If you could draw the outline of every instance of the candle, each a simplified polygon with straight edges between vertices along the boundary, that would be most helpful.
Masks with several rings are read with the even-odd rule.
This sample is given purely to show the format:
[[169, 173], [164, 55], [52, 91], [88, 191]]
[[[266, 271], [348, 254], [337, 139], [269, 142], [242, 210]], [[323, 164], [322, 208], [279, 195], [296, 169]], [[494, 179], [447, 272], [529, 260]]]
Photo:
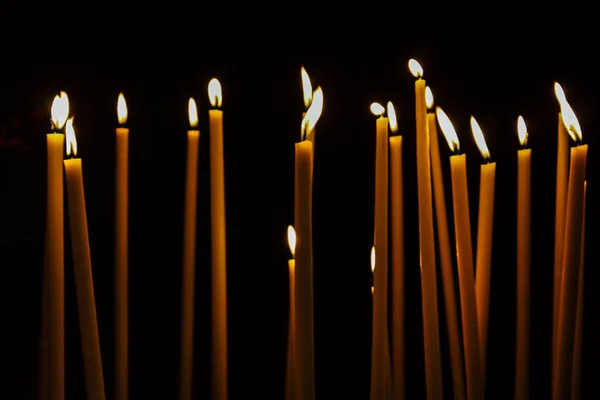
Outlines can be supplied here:
[[585, 228], [587, 182], [584, 182], [584, 193], [583, 214], [581, 246], [581, 252], [580, 267], [578, 285], [578, 290], [577, 309], [574, 348], [574, 354], [572, 378], [572, 382], [571, 399], [581, 399], [581, 373], [583, 328], [583, 317], [584, 299], [583, 295], [584, 287], [585, 232]]
[[290, 225], [288, 228], [288, 243], [292, 257], [292, 258], [288, 260], [289, 278], [289, 312], [288, 335], [287, 360], [286, 373], [286, 399], [291, 400], [295, 399], [294, 373], [295, 366], [296, 364], [294, 355], [295, 339], [295, 264], [294, 255], [296, 238], [294, 228]]
[[450, 148], [455, 154], [450, 157], [455, 227], [459, 283], [463, 332], [463, 343], [464, 347], [467, 393], [469, 399], [480, 399], [484, 398], [481, 374], [481, 361], [479, 347], [478, 327], [475, 292], [475, 286], [473, 268], [473, 257], [471, 241], [470, 221], [467, 178], [466, 173], [466, 159], [465, 154], [459, 154], [459, 141], [453, 126], [450, 120], [441, 108], [437, 107], [436, 112], [438, 121]]
[[117, 112], [119, 125], [116, 129], [116, 153], [115, 208], [115, 354], [115, 399], [120, 400], [126, 400], [128, 396], [128, 147], [129, 129], [125, 127], [128, 116], [127, 106], [124, 97], [121, 92], [118, 97]]
[[[457, 304], [452, 263], [445, 197], [441, 163], [438, 140], [435, 112], [427, 113], [427, 122], [429, 132], [434, 201], [436, 214], [438, 238], [440, 253], [442, 278], [443, 282], [444, 302], [446, 314], [446, 323], [448, 331], [448, 337], [454, 398], [459, 399], [465, 398], [462, 346], [458, 318]], [[426, 105], [429, 110], [433, 110], [434, 100], [431, 89], [426, 86]]]
[[553, 399], [567, 399], [571, 392], [571, 379], [573, 360], [573, 349], [577, 303], [577, 292], [581, 251], [581, 236], [583, 220], [584, 185], [587, 156], [587, 145], [581, 145], [582, 132], [575, 114], [564, 96], [561, 100], [561, 114], [567, 131], [576, 144], [571, 150], [565, 222], [565, 232], [563, 248], [563, 266], [559, 312], [559, 321], [557, 335], [558, 342], [556, 352], [555, 379], [553, 379]]
[[228, 396], [227, 371], [227, 312], [226, 279], [226, 250], [224, 172], [223, 147], [223, 113], [220, 109], [222, 104], [222, 96], [221, 83], [214, 77], [208, 84], [208, 95], [213, 109], [209, 110], [210, 138], [210, 164], [211, 208], [212, 272], [211, 276], [212, 284], [212, 378], [212, 399], [217, 400], [225, 400]]
[[77, 158], [77, 145], [72, 117], [66, 122], [66, 154], [72, 158], [64, 160], [64, 165], [67, 191], [71, 241], [79, 320], [86, 386], [88, 399], [101, 400], [105, 399], [104, 383], [97, 320], [90, 251], [82, 170], [82, 163], [81, 158]]
[[[371, 260], [371, 270], [373, 278], [374, 280], [374, 274], [376, 262], [376, 259], [375, 246], [372, 246], [371, 253], [370, 262]], [[372, 300], [374, 297], [374, 285], [372, 285], [371, 288]], [[374, 309], [373, 311], [373, 316], [374, 314]], [[374, 302], [373, 305], [374, 307]]]
[[188, 109], [190, 128], [187, 133], [187, 161], [185, 197], [184, 232], [183, 267], [182, 274], [182, 307], [180, 369], [180, 400], [188, 400], [192, 398], [193, 381], [192, 377], [193, 365], [193, 336], [194, 314], [194, 290], [195, 268], [196, 233], [197, 171], [200, 133], [197, 127], [198, 123], [197, 107], [194, 98], [189, 98]]
[[[404, 210], [403, 201], [402, 144], [402, 135], [396, 135], [389, 137], [391, 186], [391, 204], [390, 208], [391, 216], [391, 253], [392, 257], [391, 261], [392, 299], [391, 303], [392, 313], [391, 342], [392, 352], [392, 375], [393, 391], [396, 399], [405, 399], [405, 388], [404, 377], [405, 373], [404, 360], [404, 243], [403, 216]], [[392, 102], [387, 102], [387, 113], [391, 132], [396, 133], [398, 129], [396, 114]]]
[[313, 143], [306, 139], [312, 132], [322, 112], [323, 104], [323, 92], [319, 86], [313, 94], [313, 100], [302, 121], [301, 128], [301, 141], [295, 144], [295, 216], [296, 237], [295, 260], [295, 278], [296, 346], [295, 350], [296, 360], [296, 378], [294, 382], [298, 399], [315, 399], [314, 358], [313, 287], [312, 222], [312, 185]]
[[53, 132], [47, 135], [47, 215], [46, 238], [47, 300], [48, 304], [47, 313], [47, 357], [48, 399], [53, 400], [65, 399], [64, 344], [64, 227], [63, 168], [62, 164], [65, 135], [59, 132], [65, 125], [69, 111], [69, 104], [66, 92], [62, 92], [54, 98], [51, 111], [52, 116]]
[[443, 389], [439, 335], [437, 300], [437, 286], [433, 221], [429, 134], [427, 126], [427, 112], [425, 94], [425, 81], [422, 77], [423, 69], [416, 60], [412, 59], [409, 62], [409, 69], [416, 79], [415, 84], [417, 168], [419, 215], [419, 234], [420, 244], [422, 297], [425, 355], [425, 361], [427, 392], [427, 399], [443, 399]]

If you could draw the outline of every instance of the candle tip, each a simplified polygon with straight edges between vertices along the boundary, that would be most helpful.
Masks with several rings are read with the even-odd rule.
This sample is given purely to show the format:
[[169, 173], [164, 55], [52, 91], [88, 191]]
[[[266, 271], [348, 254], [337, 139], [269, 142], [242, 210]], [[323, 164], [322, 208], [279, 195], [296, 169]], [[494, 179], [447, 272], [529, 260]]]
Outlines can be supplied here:
[[408, 66], [411, 73], [415, 78], [422, 78], [424, 73], [423, 69], [420, 64], [414, 59], [410, 59], [408, 63]]
[[208, 85], [208, 94], [211, 105], [215, 108], [220, 108], [222, 104], [222, 88], [220, 83], [217, 78], [212, 78]]

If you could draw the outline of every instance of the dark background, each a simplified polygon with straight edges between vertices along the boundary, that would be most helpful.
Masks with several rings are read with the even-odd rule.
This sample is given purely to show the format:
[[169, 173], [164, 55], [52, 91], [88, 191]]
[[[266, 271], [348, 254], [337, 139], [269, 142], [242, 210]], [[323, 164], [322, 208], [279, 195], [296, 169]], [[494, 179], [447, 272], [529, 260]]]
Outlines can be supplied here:
[[[584, 27], [528, 29], [527, 33], [475, 29], [457, 25], [461, 33], [439, 29], [414, 41], [408, 36], [392, 46], [338, 44], [325, 51], [279, 46], [276, 31], [268, 41], [230, 48], [224, 43], [218, 56], [189, 57], [182, 42], [180, 56], [138, 57], [99, 53], [90, 61], [74, 58], [68, 62], [11, 63], [1, 79], [0, 194], [0, 311], [3, 339], [0, 345], [1, 390], [12, 398], [34, 398], [36, 394], [46, 189], [45, 143], [52, 97], [62, 89], [68, 93], [83, 165], [96, 296], [107, 396], [111, 399], [113, 382], [114, 157], [117, 95], [123, 91], [129, 107], [130, 149], [130, 386], [131, 398], [177, 398], [183, 206], [188, 97], [196, 97], [201, 129], [198, 207], [195, 347], [195, 394], [206, 398], [210, 390], [210, 225], [208, 163], [207, 85], [212, 76], [221, 80], [223, 92], [228, 262], [229, 385], [231, 398], [283, 398], [287, 332], [288, 284], [286, 227], [293, 222], [294, 144], [298, 140], [303, 107], [300, 68], [304, 64], [315, 86], [323, 86], [325, 107], [317, 126], [314, 189], [314, 278], [316, 379], [318, 398], [367, 398], [369, 392], [371, 335], [370, 254], [373, 238], [375, 151], [375, 121], [368, 108], [372, 101], [394, 101], [404, 145], [407, 390], [416, 399], [425, 395], [419, 267], [413, 81], [406, 64], [411, 57], [420, 62], [437, 101], [453, 121], [467, 157], [474, 246], [476, 238], [480, 156], [469, 129], [469, 116], [474, 114], [482, 128], [497, 169], [487, 383], [487, 393], [498, 399], [513, 397], [515, 313], [517, 115], [522, 114], [527, 122], [532, 156], [532, 268], [531, 394], [549, 397], [556, 160], [557, 103], [553, 90], [554, 80], [561, 83], [581, 123], [584, 142], [589, 144], [585, 318], [583, 386], [587, 396], [592, 397], [595, 353], [593, 318], [597, 257], [593, 249], [598, 222], [597, 157], [597, 71], [600, 66]], [[66, 374], [68, 398], [83, 398], [85, 394], [69, 237], [66, 229]], [[444, 316], [440, 314], [446, 394], [452, 396]], [[449, 217], [452, 209], [447, 146], [440, 140]], [[441, 280], [438, 284], [439, 310], [444, 311]]]

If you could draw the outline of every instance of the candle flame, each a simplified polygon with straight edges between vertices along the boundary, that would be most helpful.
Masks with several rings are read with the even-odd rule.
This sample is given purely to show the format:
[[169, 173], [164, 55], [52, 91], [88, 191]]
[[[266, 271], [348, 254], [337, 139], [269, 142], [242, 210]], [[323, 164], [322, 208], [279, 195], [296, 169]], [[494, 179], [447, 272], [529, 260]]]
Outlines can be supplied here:
[[198, 117], [197, 108], [195, 100], [191, 97], [190, 98], [188, 104], [188, 114], [190, 126], [192, 128], [196, 128], [198, 124]]
[[120, 125], [122, 125], [126, 124], [128, 116], [128, 111], [126, 102], [123, 93], [120, 93], [118, 97], [117, 109], [118, 121]]
[[220, 108], [222, 104], [222, 90], [221, 85], [218, 79], [212, 78], [208, 85], [208, 94], [211, 105], [216, 108]]
[[288, 243], [292, 256], [296, 255], [295, 254], [296, 240], [296, 236], [295, 231], [292, 225], [289, 225], [287, 230], [288, 242]]
[[313, 91], [311, 81], [309, 76], [303, 65], [301, 68], [301, 76], [303, 92], [304, 104], [307, 110], [310, 106], [313, 98]]
[[66, 155], [75, 157], [77, 154], [77, 144], [74, 127], [73, 126], [73, 116], [66, 121], [65, 131], [66, 137]]
[[62, 91], [61, 90], [60, 95], [56, 95], [53, 101], [51, 108], [51, 119], [55, 129], [62, 129], [66, 122], [68, 117], [69, 111], [69, 101], [66, 92]]
[[517, 125], [518, 138], [522, 146], [526, 146], [527, 145], [528, 135], [527, 127], [525, 123], [524, 119], [522, 116], [518, 116]]
[[396, 114], [395, 109], [391, 101], [388, 101], [387, 106], [387, 113], [391, 132], [394, 133], [398, 131], [397, 117]]
[[482, 156], [486, 160], [490, 158], [490, 154], [482, 131], [478, 123], [472, 115], [470, 121], [471, 128], [474, 138]]
[[370, 106], [370, 110], [374, 116], [382, 116], [385, 112], [385, 108], [380, 104], [376, 102], [373, 102]]
[[427, 109], [432, 109], [434, 105], [434, 99], [432, 91], [428, 85], [425, 90], [425, 94], [426, 104]]
[[558, 101], [562, 108], [562, 103], [567, 102], [566, 99], [566, 97], [563, 89], [561, 85], [557, 82], [556, 83], [555, 81], [554, 86], [555, 95]]
[[459, 151], [459, 142], [458, 137], [454, 128], [450, 120], [444, 111], [440, 107], [436, 107], [437, 120], [451, 150], [454, 151]]
[[419, 63], [414, 59], [410, 59], [408, 63], [408, 66], [411, 73], [415, 78], [422, 78], [423, 74], [423, 69]]
[[582, 140], [582, 132], [581, 127], [577, 118], [574, 111], [568, 102], [562, 86], [556, 81], [554, 87], [556, 97], [559, 102], [561, 113], [562, 119], [566, 129], [573, 140], [577, 142]]
[[317, 122], [322, 114], [323, 104], [323, 92], [320, 86], [314, 91], [311, 104], [306, 113], [302, 121], [301, 129], [302, 135], [303, 140], [311, 134], [315, 127]]
[[374, 272], [376, 261], [375, 245], [374, 247], [373, 245], [371, 252], [371, 258], [370, 256], [371, 263], [371, 271]]

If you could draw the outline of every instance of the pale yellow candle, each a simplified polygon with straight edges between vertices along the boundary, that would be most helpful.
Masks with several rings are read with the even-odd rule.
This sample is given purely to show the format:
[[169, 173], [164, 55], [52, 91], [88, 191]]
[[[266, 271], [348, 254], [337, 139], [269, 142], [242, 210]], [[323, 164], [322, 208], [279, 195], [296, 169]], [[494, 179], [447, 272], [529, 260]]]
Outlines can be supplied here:
[[524, 119], [519, 115], [518, 122], [518, 134], [522, 149], [518, 150], [518, 182], [517, 205], [517, 313], [516, 323], [517, 327], [515, 369], [515, 398], [523, 400], [529, 398], [529, 371], [530, 323], [530, 297], [531, 285], [530, 280], [531, 236], [531, 197], [530, 193], [531, 187], [531, 149], [526, 148], [528, 135]]
[[584, 182], [584, 195], [583, 214], [581, 246], [581, 254], [578, 287], [577, 312], [576, 319], [576, 327], [574, 345], [574, 353], [572, 379], [571, 399], [581, 399], [581, 376], [582, 362], [583, 322], [584, 300], [584, 270], [585, 250], [586, 204], [587, 182]]
[[292, 258], [288, 260], [289, 278], [289, 312], [288, 335], [287, 360], [286, 369], [286, 389], [285, 396], [286, 400], [295, 400], [296, 389], [294, 385], [294, 369], [296, 364], [294, 355], [295, 341], [295, 279], [295, 262], [294, 258], [296, 238], [294, 228], [290, 225], [288, 228], [288, 242]]
[[72, 157], [64, 161], [69, 213], [70, 231], [78, 309], [85, 378], [88, 399], [105, 400], [105, 393], [96, 310], [87, 221], [81, 158], [77, 158], [77, 145], [72, 117], [66, 122], [66, 155]]
[[117, 111], [119, 126], [116, 130], [116, 171], [115, 192], [116, 196], [115, 207], [115, 354], [115, 399], [120, 400], [126, 400], [128, 396], [128, 165], [129, 129], [124, 127], [127, 121], [128, 115], [127, 107], [124, 96], [121, 92], [118, 98]]
[[65, 134], [56, 132], [64, 127], [69, 111], [68, 97], [64, 91], [55, 97], [51, 109], [53, 128], [53, 132], [47, 135], [47, 225], [46, 230], [47, 280], [47, 299], [48, 304], [47, 313], [47, 358], [48, 400], [62, 400], [65, 396], [65, 353], [64, 330], [64, 230], [63, 167], [63, 154], [65, 143]]
[[[450, 157], [456, 240], [457, 257], [463, 331], [463, 342], [465, 357], [465, 363], [467, 390], [467, 398], [473, 400], [484, 398], [484, 393], [481, 372], [481, 361], [479, 347], [478, 325], [476, 304], [472, 246], [471, 241], [470, 216], [466, 170], [466, 158], [464, 154], [456, 154]], [[453, 126], [450, 120], [441, 108], [437, 107], [436, 112], [438, 121], [452, 151], [459, 153], [459, 141]]]
[[225, 213], [224, 167], [223, 152], [223, 113], [220, 109], [222, 104], [222, 96], [221, 83], [214, 77], [208, 84], [208, 95], [213, 109], [209, 110], [210, 145], [211, 231], [211, 237], [212, 245], [211, 249], [212, 261], [211, 277], [212, 287], [211, 315], [212, 327], [212, 396], [213, 400], [224, 400], [228, 398], [227, 312], [226, 275], [226, 236]]
[[[431, 165], [432, 171], [434, 202], [436, 215], [439, 246], [446, 318], [451, 366], [453, 391], [455, 399], [465, 399], [463, 363], [463, 358], [457, 308], [452, 260], [446, 208], [445, 196], [435, 113], [428, 112], [427, 119], [430, 141]], [[433, 110], [434, 100], [431, 89], [426, 86], [426, 105], [429, 110]]]
[[580, 145], [582, 138], [582, 132], [575, 114], [564, 97], [561, 102], [561, 113], [568, 133], [577, 145], [571, 149], [565, 224], [565, 233], [563, 249], [563, 267], [557, 338], [558, 340], [556, 357], [555, 374], [553, 381], [553, 399], [560, 400], [568, 398], [571, 392], [571, 379], [573, 364], [573, 348], [578, 296], [577, 292], [581, 254], [581, 237], [583, 221], [584, 186], [588, 145]]
[[426, 87], [422, 68], [416, 60], [412, 59], [409, 62], [409, 69], [416, 79], [415, 85], [417, 166], [420, 251], [421, 259], [421, 279], [424, 335], [427, 396], [429, 400], [443, 398], [443, 389], [439, 335], [437, 300], [437, 285], [433, 220], [433, 204], [432, 197], [429, 135], [426, 116], [427, 112], [425, 94]]
[[197, 128], [198, 124], [198, 117], [195, 99], [189, 98], [188, 109], [190, 128], [187, 133], [187, 161], [185, 195], [184, 232], [183, 264], [182, 275], [182, 309], [180, 355], [180, 400], [191, 400], [193, 391], [193, 337], [194, 315], [194, 302], [195, 260], [196, 246], [197, 184], [198, 179], [197, 175], [200, 132]]

